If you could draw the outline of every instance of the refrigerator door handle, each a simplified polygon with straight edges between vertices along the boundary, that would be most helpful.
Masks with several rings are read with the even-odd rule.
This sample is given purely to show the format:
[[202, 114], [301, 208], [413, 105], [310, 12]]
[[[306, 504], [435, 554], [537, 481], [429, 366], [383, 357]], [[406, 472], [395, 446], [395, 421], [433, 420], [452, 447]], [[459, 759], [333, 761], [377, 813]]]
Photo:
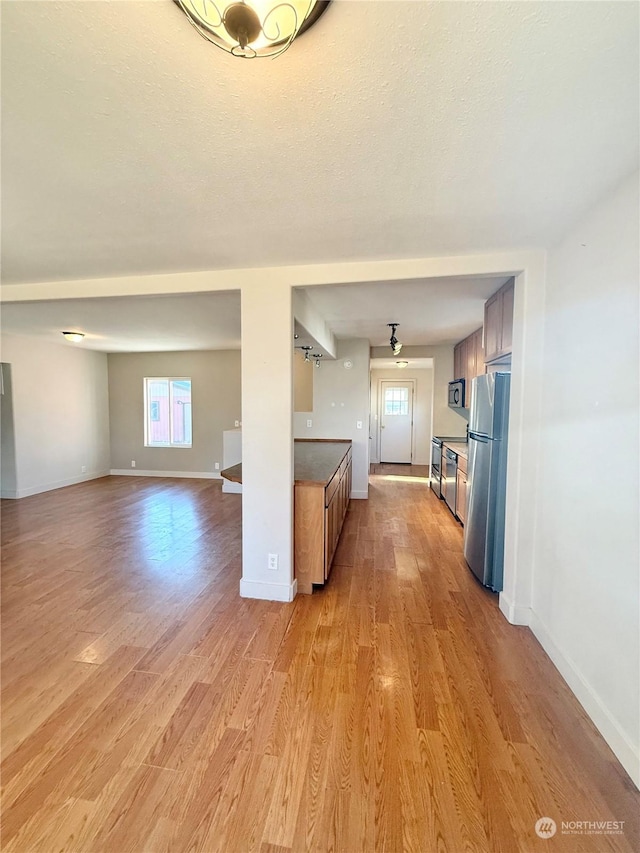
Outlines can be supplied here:
[[492, 440], [488, 435], [471, 431], [469, 433], [469, 440], [477, 441], [485, 444]]

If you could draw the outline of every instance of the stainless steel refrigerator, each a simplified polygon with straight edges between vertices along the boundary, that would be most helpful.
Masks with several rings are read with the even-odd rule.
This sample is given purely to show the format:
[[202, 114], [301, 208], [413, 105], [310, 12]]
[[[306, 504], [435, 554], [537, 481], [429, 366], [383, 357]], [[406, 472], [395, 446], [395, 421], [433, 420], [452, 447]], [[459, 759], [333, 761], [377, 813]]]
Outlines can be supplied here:
[[472, 379], [471, 406], [469, 425], [469, 450], [467, 484], [467, 516], [464, 529], [464, 556], [470, 568], [483, 584], [498, 592], [502, 590], [503, 580], [506, 474], [510, 373], [491, 373]]

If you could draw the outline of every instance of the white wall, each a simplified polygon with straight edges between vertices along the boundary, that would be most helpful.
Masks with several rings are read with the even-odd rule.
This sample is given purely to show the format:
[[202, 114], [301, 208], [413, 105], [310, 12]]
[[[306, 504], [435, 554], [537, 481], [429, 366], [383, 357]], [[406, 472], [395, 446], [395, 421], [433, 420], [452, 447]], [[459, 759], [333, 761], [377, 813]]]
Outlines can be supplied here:
[[[241, 420], [241, 359], [239, 350], [216, 351], [194, 351], [155, 353], [121, 353], [108, 355], [111, 453], [111, 470], [120, 473], [162, 472], [220, 477], [214, 463], [223, 464], [223, 430], [234, 428], [236, 420]], [[143, 389], [144, 377], [171, 376], [190, 377], [192, 381], [193, 436], [191, 448], [144, 447], [144, 414]], [[136, 461], [135, 472], [130, 468], [132, 459]]]
[[379, 382], [384, 379], [401, 382], [413, 380], [415, 389], [413, 413], [413, 433], [412, 462], [416, 465], [429, 465], [431, 449], [433, 385], [434, 372], [433, 368], [399, 369], [388, 368], [371, 370], [371, 406], [370, 410], [371, 462], [379, 462], [379, 415]]
[[534, 560], [531, 627], [637, 785], [640, 784], [640, 715], [639, 450], [639, 211], [638, 174], [602, 203], [549, 254], [545, 310], [545, 332], [538, 487], [539, 495]]
[[0, 364], [1, 375], [0, 380], [2, 385], [0, 399], [0, 496], [15, 497], [17, 490], [17, 482], [13, 401], [11, 369], [11, 364]]
[[15, 493], [2, 496], [18, 498], [109, 474], [109, 427], [106, 355], [68, 344], [54, 344], [35, 338], [6, 335], [2, 342], [2, 361], [11, 364], [11, 372], [15, 441], [16, 483]]
[[311, 412], [313, 409], [313, 377], [314, 369], [313, 362], [305, 360], [301, 352], [295, 351], [293, 355], [294, 406], [294, 412]]
[[[241, 287], [242, 321], [242, 459], [243, 468], [242, 517], [243, 572], [239, 592], [244, 597], [291, 601], [295, 597], [297, 586], [294, 576], [293, 553], [293, 330], [292, 291], [285, 281], [266, 288], [262, 282], [248, 281]], [[275, 569], [270, 567], [270, 555], [275, 555]]]
[[[299, 438], [339, 438], [352, 440], [353, 464], [352, 498], [366, 498], [368, 494], [369, 446], [369, 342], [364, 339], [348, 339], [337, 341], [337, 360], [323, 362], [319, 370], [314, 370], [313, 413], [294, 413], [294, 437]], [[345, 370], [344, 361], [352, 361], [352, 367]], [[307, 419], [312, 419], [312, 428], [307, 427]], [[361, 428], [356, 427], [359, 420], [362, 424]]]

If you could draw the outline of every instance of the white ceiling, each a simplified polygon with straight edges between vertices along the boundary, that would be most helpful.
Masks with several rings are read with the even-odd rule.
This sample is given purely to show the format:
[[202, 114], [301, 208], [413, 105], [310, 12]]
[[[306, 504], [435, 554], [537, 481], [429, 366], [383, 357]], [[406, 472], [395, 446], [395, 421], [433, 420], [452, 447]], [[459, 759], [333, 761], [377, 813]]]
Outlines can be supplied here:
[[332, 286], [316, 286], [305, 289], [312, 303], [338, 338], [354, 337], [367, 338], [372, 346], [383, 346], [389, 343], [391, 331], [386, 324], [393, 322], [400, 323], [395, 336], [405, 345], [442, 345], [456, 343], [483, 324], [484, 301], [506, 282], [506, 278], [485, 277], [481, 278], [441, 278], [396, 282], [374, 282], [363, 284]]
[[[2, 48], [3, 79], [2, 244], [4, 284], [160, 272], [407, 257], [550, 245], [583, 210], [638, 163], [638, 3], [347, 2], [336, 0], [315, 27], [278, 60], [235, 61], [199, 38], [171, 0], [100, 2], [3, 3]], [[240, 346], [240, 310], [237, 292], [202, 296], [58, 301], [4, 304], [2, 330], [60, 340], [60, 330], [75, 327], [87, 333], [83, 346], [108, 351], [229, 348]], [[399, 321], [398, 337], [407, 345], [452, 343], [481, 325], [483, 301], [504, 279], [442, 279], [309, 288], [309, 297], [338, 337], [365, 337], [375, 346], [388, 344], [387, 322]]]
[[[98, 298], [16, 303], [4, 303], [0, 317], [3, 333], [32, 336], [69, 346], [74, 346], [106, 352], [139, 352], [224, 349], [240, 349], [240, 292], [220, 293], [174, 297]], [[86, 335], [81, 344], [68, 343], [62, 338], [61, 331], [80, 331]]]
[[[62, 331], [81, 331], [86, 335], [81, 347], [106, 352], [138, 352], [240, 348], [241, 324], [240, 293], [236, 292], [175, 296], [96, 298], [3, 303], [0, 315], [2, 333], [36, 336], [63, 345]], [[505, 278], [443, 278], [424, 281], [382, 282], [306, 288], [312, 303], [338, 338], [358, 337], [369, 339], [371, 346], [386, 346], [390, 336], [389, 322], [398, 322], [397, 338], [405, 345], [439, 345], [455, 343], [482, 324], [484, 301], [505, 282]], [[313, 344], [315, 350], [329, 356], [297, 322], [296, 329], [300, 336], [294, 345]]]
[[336, 0], [315, 27], [278, 60], [235, 61], [200, 38], [171, 0], [151, 2], [45, 2], [2, 3], [3, 273], [5, 284], [142, 273], [457, 254], [494, 249], [547, 246], [601, 194], [638, 166], [638, 4], [609, 2], [347, 2]]

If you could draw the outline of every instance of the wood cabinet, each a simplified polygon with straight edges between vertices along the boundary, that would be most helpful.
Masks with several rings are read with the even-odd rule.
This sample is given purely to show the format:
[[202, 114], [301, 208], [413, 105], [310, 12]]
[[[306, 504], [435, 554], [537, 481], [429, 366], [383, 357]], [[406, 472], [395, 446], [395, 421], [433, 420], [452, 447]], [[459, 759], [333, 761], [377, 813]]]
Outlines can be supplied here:
[[501, 344], [503, 353], [511, 353], [512, 349], [513, 335], [514, 292], [514, 283], [513, 279], [509, 286], [503, 289], [502, 298], [502, 337]]
[[467, 459], [460, 454], [458, 456], [456, 474], [456, 516], [464, 525], [466, 518], [467, 479]]
[[465, 346], [466, 339], [456, 344], [454, 348], [454, 356], [453, 379], [458, 380], [464, 378], [465, 376], [466, 354], [464, 344]]
[[349, 503], [352, 480], [352, 451], [350, 445], [326, 478], [313, 482], [296, 482], [294, 489], [294, 562], [298, 593], [312, 593], [314, 584], [322, 584], [328, 579]]
[[512, 348], [513, 330], [514, 280], [512, 279], [485, 302], [484, 329], [484, 361], [488, 363], [511, 353]]
[[485, 372], [483, 342], [483, 331], [482, 327], [454, 346], [454, 379], [465, 379], [465, 396], [464, 407], [469, 409], [471, 398], [471, 379]]
[[326, 490], [324, 561], [324, 581], [328, 577], [339, 539], [350, 498], [352, 474], [351, 450], [334, 475], [330, 485]]

